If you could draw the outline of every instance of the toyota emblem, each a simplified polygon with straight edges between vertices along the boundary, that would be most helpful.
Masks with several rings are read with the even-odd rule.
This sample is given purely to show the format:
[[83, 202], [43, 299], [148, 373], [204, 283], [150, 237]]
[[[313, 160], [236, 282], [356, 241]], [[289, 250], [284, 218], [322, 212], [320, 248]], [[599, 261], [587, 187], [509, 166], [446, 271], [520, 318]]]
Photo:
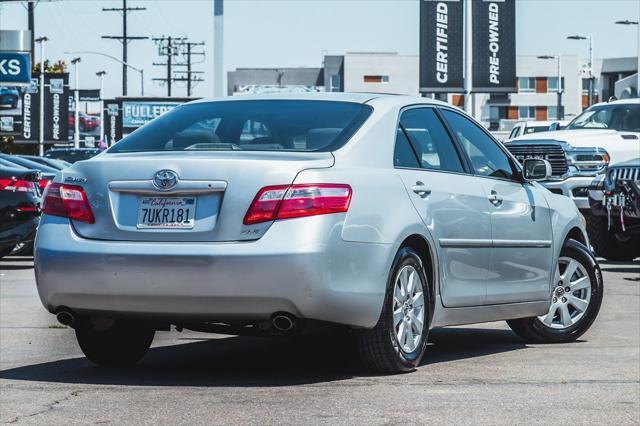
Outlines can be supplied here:
[[155, 187], [161, 190], [169, 190], [176, 186], [178, 179], [176, 172], [169, 170], [159, 170], [155, 175], [153, 179], [153, 183]]

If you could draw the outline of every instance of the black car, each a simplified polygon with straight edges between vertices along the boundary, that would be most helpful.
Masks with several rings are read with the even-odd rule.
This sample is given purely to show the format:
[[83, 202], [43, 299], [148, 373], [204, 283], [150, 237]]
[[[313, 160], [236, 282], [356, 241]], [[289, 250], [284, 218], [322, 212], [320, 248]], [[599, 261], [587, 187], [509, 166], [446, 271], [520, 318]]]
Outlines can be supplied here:
[[591, 214], [587, 222], [587, 229], [590, 240], [597, 254], [609, 260], [632, 260], [640, 255], [640, 159], [636, 159], [609, 166], [605, 174], [594, 180], [589, 189], [589, 199]]
[[17, 245], [31, 246], [33, 242], [40, 217], [41, 195], [38, 185], [40, 175], [38, 171], [21, 168], [11, 168], [0, 165], [0, 258], [12, 252]]
[[93, 157], [101, 152], [101, 150], [97, 148], [52, 148], [45, 152], [44, 157], [49, 158], [62, 160], [71, 163], [75, 163], [75, 162], [89, 159]]
[[27, 169], [36, 170], [41, 173], [41, 177], [38, 183], [40, 187], [41, 192], [43, 192], [46, 186], [55, 176], [59, 171], [59, 169], [30, 160], [16, 155], [0, 154], [0, 159], [5, 164], [8, 162]]
[[61, 160], [50, 158], [42, 157], [34, 155], [19, 155], [19, 157], [32, 161], [54, 168], [58, 170], [62, 170], [67, 168], [71, 166], [71, 163]]

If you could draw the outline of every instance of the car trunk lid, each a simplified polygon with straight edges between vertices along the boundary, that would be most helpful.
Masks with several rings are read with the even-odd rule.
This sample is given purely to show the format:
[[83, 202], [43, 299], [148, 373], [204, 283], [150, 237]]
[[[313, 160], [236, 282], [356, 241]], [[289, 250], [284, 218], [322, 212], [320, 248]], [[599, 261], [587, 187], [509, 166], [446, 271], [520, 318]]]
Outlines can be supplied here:
[[[203, 152], [112, 154], [101, 155], [89, 161], [80, 162], [62, 172], [62, 183], [81, 184], [85, 190], [95, 217], [95, 224], [74, 221], [73, 226], [81, 237], [93, 239], [128, 241], [183, 241], [214, 242], [252, 240], [260, 238], [272, 222], [249, 225], [243, 225], [243, 218], [254, 197], [263, 186], [291, 184], [299, 172], [306, 169], [332, 167], [334, 160], [332, 153], [255, 152], [223, 151], [219, 152]], [[169, 229], [148, 228], [141, 224], [144, 213], [141, 209], [168, 197], [195, 206], [195, 221], [188, 227]], [[154, 176], [161, 170], [173, 171], [177, 176], [177, 183], [169, 190], [160, 190], [153, 183]]]

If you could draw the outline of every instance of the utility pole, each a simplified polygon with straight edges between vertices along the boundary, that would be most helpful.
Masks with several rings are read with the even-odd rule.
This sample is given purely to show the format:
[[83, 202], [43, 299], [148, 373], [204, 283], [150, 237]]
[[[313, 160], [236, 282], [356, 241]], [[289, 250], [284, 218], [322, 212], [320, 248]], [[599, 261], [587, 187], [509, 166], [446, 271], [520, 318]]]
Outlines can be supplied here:
[[127, 96], [127, 68], [128, 54], [127, 50], [128, 44], [131, 40], [139, 40], [148, 39], [148, 37], [138, 36], [129, 36], [127, 28], [127, 13], [131, 11], [141, 11], [147, 9], [144, 7], [127, 7], [127, 0], [123, 0], [123, 4], [122, 8], [103, 8], [102, 11], [107, 11], [111, 12], [113, 11], [120, 12], [123, 18], [123, 32], [122, 36], [102, 36], [103, 39], [112, 39], [119, 40], [122, 44], [123, 49], [122, 60], [123, 63], [122, 68], [122, 92], [123, 96]]
[[166, 83], [167, 87], [167, 94], [170, 98], [172, 95], [172, 83], [177, 80], [173, 76], [173, 65], [174, 56], [177, 56], [178, 52], [177, 46], [186, 40], [184, 37], [178, 38], [170, 36], [166, 37], [161, 37], [151, 39], [158, 45], [158, 56], [166, 56], [166, 63], [153, 63], [154, 66], [166, 66], [166, 78], [155, 78], [152, 80]]
[[31, 33], [31, 40], [30, 45], [31, 59], [34, 63], [35, 61], [35, 25], [34, 10], [35, 6], [33, 2], [29, 1], [27, 4], [28, 16], [28, 29]]
[[186, 73], [186, 77], [175, 79], [173, 81], [186, 81], [187, 85], [187, 95], [189, 98], [192, 94], [193, 83], [203, 81], [203, 79], [192, 75], [197, 74], [201, 74], [204, 72], [198, 71], [193, 71], [192, 68], [193, 62], [191, 57], [195, 55], [202, 56], [206, 54], [202, 51], [195, 51], [193, 50], [199, 46], [204, 46], [205, 42], [190, 42], [186, 41], [180, 45], [182, 55], [185, 57], [186, 63], [182, 64], [175, 64], [178, 65], [187, 67], [186, 71], [175, 71], [179, 73]]

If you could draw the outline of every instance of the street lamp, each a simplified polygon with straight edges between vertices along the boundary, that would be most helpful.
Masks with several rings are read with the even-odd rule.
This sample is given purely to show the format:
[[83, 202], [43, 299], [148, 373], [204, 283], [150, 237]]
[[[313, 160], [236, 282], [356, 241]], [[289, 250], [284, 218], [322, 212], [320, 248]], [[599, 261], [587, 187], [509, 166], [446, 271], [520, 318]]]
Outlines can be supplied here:
[[589, 40], [589, 64], [588, 62], [589, 80], [588, 105], [589, 106], [593, 105], [594, 95], [594, 83], [593, 60], [593, 36], [591, 35], [587, 36], [573, 35], [571, 36], [567, 36], [567, 39], [574, 40]]
[[66, 51], [65, 54], [89, 54], [98, 55], [109, 58], [123, 65], [124, 65], [133, 70], [140, 73], [140, 88], [141, 96], [144, 96], [144, 69], [135, 67], [126, 62], [123, 61], [111, 55], [100, 52], [94, 51]]
[[627, 19], [623, 21], [616, 21], [615, 24], [624, 25], [634, 25], [638, 26], [637, 32], [638, 38], [637, 52], [638, 56], [637, 77], [638, 77], [637, 82], [636, 94], [640, 99], [640, 26], [638, 21], [633, 21]]
[[556, 119], [561, 121], [564, 117], [562, 104], [562, 100], [563, 88], [562, 83], [561, 60], [561, 55], [559, 54], [557, 55], [543, 55], [536, 57], [539, 59], [546, 59], [544, 60], [553, 59], [557, 59], [557, 115]]
[[96, 76], [98, 76], [100, 80], [100, 88], [99, 92], [100, 102], [100, 140], [105, 141], [104, 128], [104, 98], [103, 94], [104, 86], [104, 76], [108, 73], [102, 69], [101, 71], [96, 72]]
[[71, 64], [75, 65], [75, 78], [74, 101], [75, 105], [74, 110], [74, 148], [79, 148], [80, 135], [79, 132], [79, 64], [81, 61], [81, 57], [77, 57], [71, 60]]
[[38, 147], [39, 156], [44, 156], [44, 104], [45, 76], [45, 59], [44, 48], [45, 42], [49, 40], [47, 37], [42, 37], [35, 39], [35, 43], [40, 43], [40, 78], [39, 99], [40, 97], [39, 106], [39, 124]]

